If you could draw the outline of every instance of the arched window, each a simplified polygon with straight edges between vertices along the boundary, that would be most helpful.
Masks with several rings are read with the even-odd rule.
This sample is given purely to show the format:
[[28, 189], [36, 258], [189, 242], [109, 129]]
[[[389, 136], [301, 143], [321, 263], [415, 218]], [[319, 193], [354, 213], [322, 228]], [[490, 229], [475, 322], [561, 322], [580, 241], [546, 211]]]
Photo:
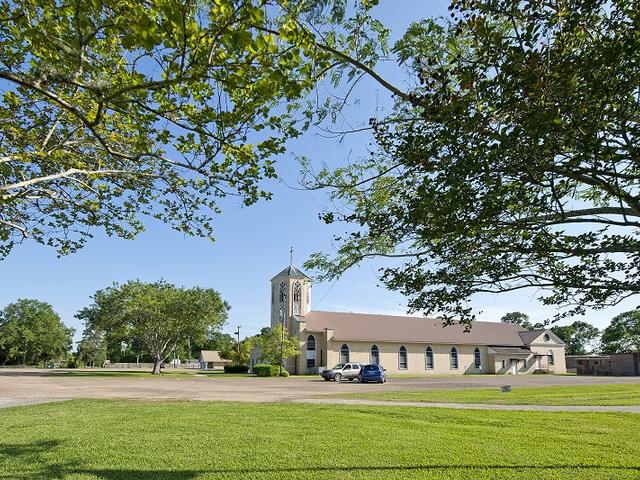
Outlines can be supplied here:
[[433, 369], [434, 367], [434, 362], [433, 351], [432, 349], [429, 345], [426, 349], [425, 354], [425, 368], [428, 369]]
[[548, 353], [548, 362], [549, 366], [554, 366], [554, 354], [552, 350], [549, 350]]
[[408, 367], [407, 351], [405, 346], [401, 346], [399, 350], [399, 369], [407, 369]]
[[379, 349], [377, 345], [373, 345], [370, 350], [370, 363], [373, 364], [379, 364]]
[[286, 292], [286, 284], [285, 282], [281, 282], [280, 284], [279, 299], [280, 303], [284, 303], [286, 300], [287, 293]]
[[340, 349], [340, 363], [345, 364], [345, 363], [349, 363], [349, 349], [348, 345], [344, 344], [343, 344]]
[[307, 359], [307, 368], [311, 368], [315, 367], [316, 353], [316, 340], [313, 335], [309, 335], [307, 339], [307, 353], [306, 351]]
[[546, 332], [543, 337], [543, 338], [545, 342], [549, 342], [550, 341], [550, 337], [548, 333], [547, 335]]
[[458, 355], [457, 348], [453, 347], [450, 352], [450, 368], [453, 369], [458, 369]]
[[482, 365], [481, 358], [481, 354], [479, 348], [475, 348], [474, 353], [474, 365], [476, 369], [480, 369]]
[[294, 283], [293, 292], [293, 313], [298, 316], [301, 312], [301, 299], [302, 295], [301, 288], [301, 283], [298, 281]]

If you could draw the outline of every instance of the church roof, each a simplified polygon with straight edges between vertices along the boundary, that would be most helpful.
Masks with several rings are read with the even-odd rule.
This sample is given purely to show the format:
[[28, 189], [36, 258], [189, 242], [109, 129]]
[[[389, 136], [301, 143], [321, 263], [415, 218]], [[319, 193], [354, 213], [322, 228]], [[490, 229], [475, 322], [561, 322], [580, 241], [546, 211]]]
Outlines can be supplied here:
[[559, 344], [566, 344], [560, 338], [555, 335], [552, 331], [544, 329], [539, 329], [535, 330], [526, 330], [519, 332], [520, 336], [525, 344], [530, 344], [532, 343], [545, 333], [548, 333], [553, 342]]
[[518, 332], [520, 336], [525, 343], [530, 343], [532, 342], [539, 337], [546, 331], [544, 330], [525, 330], [525, 331]]
[[469, 332], [464, 332], [464, 327], [458, 324], [444, 327], [440, 320], [424, 317], [414, 317], [337, 312], [317, 311], [312, 311], [299, 319], [306, 322], [304, 329], [310, 332], [322, 332], [326, 329], [333, 329], [333, 339], [340, 341], [393, 342], [484, 345], [523, 347], [526, 343], [520, 335], [523, 328], [515, 324], [492, 322], [474, 322]]
[[279, 277], [283, 277], [303, 279], [309, 279], [309, 277], [301, 271], [294, 266], [290, 265], [273, 277], [272, 280]]

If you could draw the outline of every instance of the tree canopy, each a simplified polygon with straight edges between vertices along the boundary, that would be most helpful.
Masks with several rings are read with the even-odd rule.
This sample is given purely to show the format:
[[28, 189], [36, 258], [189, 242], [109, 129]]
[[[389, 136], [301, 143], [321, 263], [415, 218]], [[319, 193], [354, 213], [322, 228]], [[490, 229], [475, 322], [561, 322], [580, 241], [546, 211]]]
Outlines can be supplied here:
[[613, 318], [611, 324], [603, 331], [601, 339], [601, 350], [603, 354], [617, 353], [640, 352], [640, 310], [634, 310], [620, 314]]
[[600, 334], [599, 330], [594, 326], [586, 322], [580, 321], [576, 321], [569, 325], [563, 326], [554, 325], [550, 330], [566, 343], [565, 352], [568, 355], [584, 355], [591, 352], [591, 347]]
[[299, 350], [299, 338], [289, 335], [279, 324], [272, 328], [263, 328], [260, 334], [253, 338], [253, 342], [260, 350], [260, 359], [268, 364], [277, 365], [281, 365], [281, 359], [283, 363], [288, 359], [298, 354]]
[[201, 2], [192, 0], [22, 1], [0, 0], [0, 207], [0, 259], [27, 237], [67, 255], [81, 247], [92, 235], [93, 227], [101, 227], [107, 234], [131, 238], [144, 229], [142, 217], [156, 217], [181, 232], [208, 237], [213, 233], [211, 218], [220, 211], [222, 198], [232, 195], [248, 205], [270, 196], [261, 181], [276, 177], [274, 159], [284, 151], [285, 142], [305, 130], [312, 120], [314, 110], [306, 97], [319, 79], [341, 67], [329, 55], [338, 44], [365, 60], [375, 41], [357, 15], [353, 21], [346, 19], [342, 1], [262, 0]]
[[203, 342], [199, 343], [191, 342], [192, 354], [197, 358], [200, 350], [211, 350], [218, 351], [222, 359], [230, 359], [230, 354], [236, 347], [236, 342], [233, 336], [222, 332], [218, 329], [210, 329], [207, 334]]
[[233, 365], [249, 365], [251, 351], [254, 347], [254, 337], [244, 338], [241, 342], [235, 344], [230, 350], [226, 352], [226, 356], [224, 357], [232, 361]]
[[21, 299], [5, 307], [0, 313], [0, 364], [14, 364], [31, 365], [44, 364], [62, 359], [71, 351], [74, 329], [66, 327], [50, 304], [35, 299]]
[[410, 73], [407, 90], [389, 85], [396, 107], [388, 116], [369, 120], [374, 141], [370, 154], [350, 165], [307, 175], [310, 188], [330, 187], [334, 207], [320, 215], [327, 223], [345, 222], [346, 232], [337, 238], [337, 255], [315, 254], [305, 266], [318, 269], [321, 279], [336, 278], [348, 268], [374, 256], [388, 258], [381, 271], [383, 284], [408, 296], [410, 309], [442, 314], [448, 321], [473, 319], [476, 313], [468, 302], [475, 294], [512, 292], [531, 288], [541, 292], [542, 304], [562, 306], [556, 317], [584, 312], [587, 307], [604, 308], [640, 292], [640, 199], [639, 195], [640, 67], [637, 1], [541, 1], [453, 0], [450, 21], [429, 19], [412, 24], [392, 49], [400, 66]]
[[107, 358], [107, 345], [105, 341], [103, 332], [92, 328], [88, 328], [83, 332], [83, 336], [77, 347], [77, 360], [88, 367], [101, 367], [105, 362]]
[[79, 312], [76, 317], [86, 322], [88, 328], [104, 332], [107, 340], [112, 336], [119, 342], [135, 343], [145, 353], [151, 356], [154, 362], [153, 373], [160, 373], [160, 365], [174, 349], [185, 346], [188, 341], [202, 342], [209, 330], [221, 327], [226, 320], [229, 306], [216, 291], [211, 289], [178, 287], [165, 282], [145, 283], [138, 281], [130, 281], [122, 285], [115, 284], [111, 287], [96, 292], [93, 296], [93, 303]]
[[529, 320], [529, 316], [522, 312], [509, 312], [499, 319], [503, 323], [510, 323], [518, 325], [528, 329], [533, 329], [533, 326]]

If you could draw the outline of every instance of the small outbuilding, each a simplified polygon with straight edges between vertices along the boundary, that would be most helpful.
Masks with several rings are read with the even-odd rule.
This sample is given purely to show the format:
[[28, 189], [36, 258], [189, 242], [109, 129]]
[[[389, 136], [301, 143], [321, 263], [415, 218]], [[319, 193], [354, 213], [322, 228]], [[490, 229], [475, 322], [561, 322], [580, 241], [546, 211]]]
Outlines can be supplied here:
[[640, 376], [640, 352], [633, 352], [631, 353], [619, 353], [611, 355], [611, 368], [613, 376]]
[[599, 356], [571, 356], [566, 358], [567, 370], [570, 370], [573, 365], [575, 365], [575, 370], [578, 375], [602, 375], [625, 376], [640, 376], [640, 353], [636, 352], [630, 353], [621, 353]]
[[200, 354], [199, 359], [200, 368], [204, 370], [222, 370], [226, 364], [230, 364], [232, 362], [229, 360], [225, 360], [221, 358], [218, 351], [201, 350]]

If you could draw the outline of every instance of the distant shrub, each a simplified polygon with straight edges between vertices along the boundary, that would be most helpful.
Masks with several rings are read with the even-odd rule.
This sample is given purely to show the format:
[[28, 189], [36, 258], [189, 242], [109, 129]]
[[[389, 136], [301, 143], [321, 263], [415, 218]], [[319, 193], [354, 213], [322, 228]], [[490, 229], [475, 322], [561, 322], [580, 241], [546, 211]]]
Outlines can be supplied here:
[[253, 367], [253, 373], [260, 377], [269, 377], [278, 375], [279, 368], [278, 366], [267, 364], [258, 364]]
[[279, 376], [284, 377], [289, 377], [289, 372], [284, 369], [283, 368], [281, 373], [279, 373]]
[[246, 373], [249, 371], [249, 367], [245, 365], [224, 365], [224, 372], [227, 373]]
[[77, 368], [78, 366], [76, 358], [73, 356], [72, 356], [68, 358], [66, 362], [66, 368]]

